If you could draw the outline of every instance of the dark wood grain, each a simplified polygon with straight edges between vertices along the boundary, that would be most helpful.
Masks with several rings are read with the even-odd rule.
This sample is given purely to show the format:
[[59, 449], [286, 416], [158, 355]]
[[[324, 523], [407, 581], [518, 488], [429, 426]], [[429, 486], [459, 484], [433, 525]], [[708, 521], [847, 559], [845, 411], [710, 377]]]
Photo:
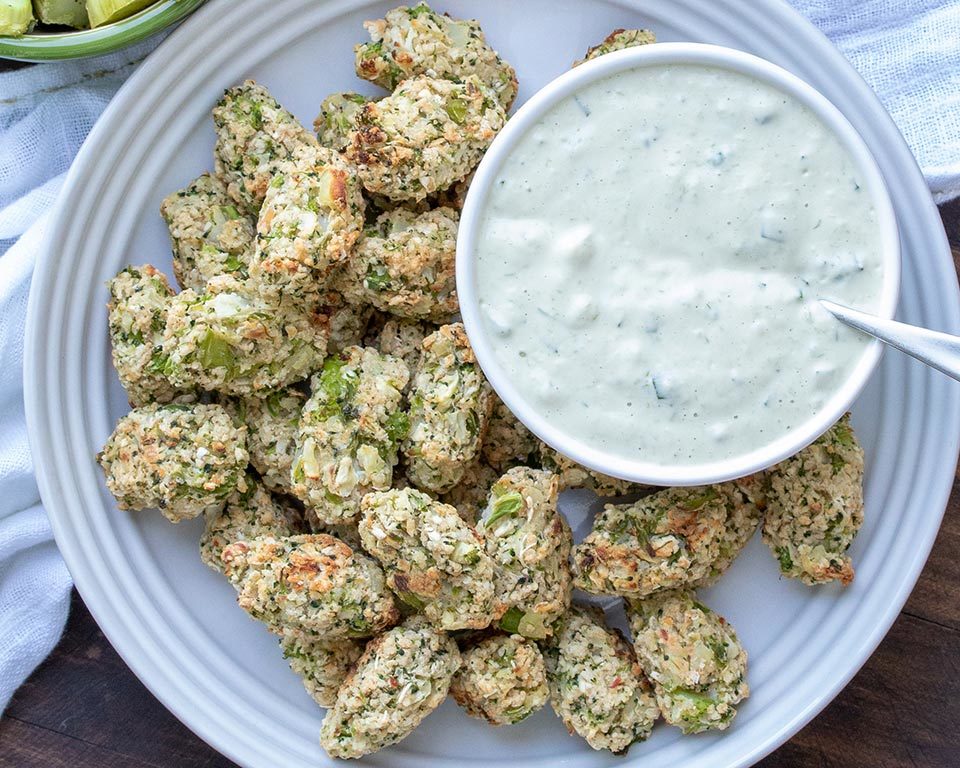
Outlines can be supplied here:
[[885, 768], [912, 766], [927, 768], [955, 768], [960, 762], [960, 732], [956, 727], [960, 689], [960, 636], [957, 631], [903, 613], [875, 654], [839, 697], [814, 721], [774, 754], [759, 764], [763, 768], [802, 766]]
[[44, 766], [45, 762], [29, 762], [30, 754], [7, 753], [6, 743], [16, 741], [24, 748], [30, 748], [40, 738], [55, 756], [70, 754], [70, 766], [149, 766], [187, 768], [219, 768], [233, 765], [199, 740], [157, 701], [130, 671], [106, 639], [74, 590], [67, 630], [51, 656], [31, 677], [16, 695], [0, 725], [0, 766]]
[[[936, 543], [918, 582], [903, 611], [907, 615], [960, 632], [960, 478], [955, 477], [953, 490]], [[955, 713], [960, 714], [960, 702]], [[960, 429], [960, 425], [951, 425], [955, 429]], [[956, 764], [960, 767], [960, 756]]]

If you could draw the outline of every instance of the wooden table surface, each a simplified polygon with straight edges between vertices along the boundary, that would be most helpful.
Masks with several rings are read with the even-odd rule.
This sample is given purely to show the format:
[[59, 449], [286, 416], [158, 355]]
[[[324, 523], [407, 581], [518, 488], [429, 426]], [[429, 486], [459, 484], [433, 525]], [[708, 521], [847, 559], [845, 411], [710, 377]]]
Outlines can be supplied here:
[[[940, 534], [913, 594], [886, 638], [856, 677], [826, 709], [789, 742], [758, 764], [763, 768], [955, 768], [960, 765], [960, 499], [960, 480], [956, 479]], [[66, 632], [56, 649], [15, 695], [0, 723], [0, 768], [227, 768], [234, 765], [195, 736], [156, 700], [119, 658], [74, 591]], [[954, 254], [954, 260], [960, 269], [960, 201], [940, 208]], [[947, 424], [944, 429], [960, 429], [960, 425]], [[10, 66], [0, 61], [0, 72]]]

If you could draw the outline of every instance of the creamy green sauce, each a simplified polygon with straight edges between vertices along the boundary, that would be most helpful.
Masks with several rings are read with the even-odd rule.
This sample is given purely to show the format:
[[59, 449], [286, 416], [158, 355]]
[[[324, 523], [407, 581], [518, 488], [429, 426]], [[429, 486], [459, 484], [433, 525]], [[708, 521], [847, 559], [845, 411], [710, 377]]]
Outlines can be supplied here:
[[768, 444], [813, 415], [841, 385], [867, 349], [870, 340], [842, 326], [816, 303], [823, 297], [866, 311], [878, 310], [882, 280], [880, 235], [870, 196], [846, 150], [812, 112], [791, 97], [760, 81], [719, 68], [672, 65], [630, 70], [591, 85], [556, 106], [520, 139], [494, 182], [481, 219], [476, 265], [481, 313], [499, 362], [528, 404], [564, 432], [609, 455], [661, 464], [697, 464], [738, 456]]

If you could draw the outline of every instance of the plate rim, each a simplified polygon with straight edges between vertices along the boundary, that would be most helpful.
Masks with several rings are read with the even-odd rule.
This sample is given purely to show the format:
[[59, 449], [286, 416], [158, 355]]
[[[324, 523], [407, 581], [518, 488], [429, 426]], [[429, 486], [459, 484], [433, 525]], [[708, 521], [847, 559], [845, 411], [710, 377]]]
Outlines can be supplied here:
[[[51, 244], [69, 228], [65, 203], [97, 161], [92, 149], [114, 114], [121, 112], [140, 86], [181, 41], [188, 42], [194, 31], [200, 32], [209, 14], [212, 21], [216, 10], [230, 0], [214, 0], [178, 29], [144, 63], [121, 88], [90, 133], [72, 165], [52, 215], [45, 244], [38, 255], [28, 305], [24, 361], [24, 392], [29, 440], [34, 457], [43, 457], [49, 437], [42, 429], [46, 416], [40, 387], [34, 387], [47, 341], [38, 331], [37, 317], [42, 311], [40, 294], [49, 277], [49, 266], [55, 257]], [[195, 734], [223, 754], [241, 764], [250, 764], [251, 754], [238, 751], [240, 742], [229, 741], [220, 723], [212, 724], [189, 706], [189, 697], [179, 693], [169, 670], [158, 669], [154, 678], [153, 662], [138, 654], [136, 638], [127, 636], [127, 630], [105, 593], [92, 588], [96, 580], [66, 529], [66, 525], [46, 500], [58, 500], [56, 473], [41, 461], [35, 461], [36, 480], [58, 545], [86, 605], [118, 653], [154, 696]], [[806, 707], [776, 731], [765, 735], [751, 751], [739, 758], [741, 764], [753, 763], [777, 748], [820, 712], [863, 666], [896, 619], [917, 581], [939, 529], [952, 485], [952, 475], [942, 481], [929, 497], [938, 499], [939, 513], [914, 555], [900, 584], [884, 615], [860, 641], [855, 661]], [[863, 80], [820, 31], [782, 0], [733, 0], [781, 20], [786, 30], [799, 25], [819, 40], [824, 61], [839, 67], [847, 80], [871, 106], [875, 118], [886, 123], [888, 133], [892, 120]], [[915, 181], [923, 178], [902, 137], [896, 132], [898, 146], [889, 149], [898, 153], [901, 162], [909, 158]], [[960, 432], [946, 436], [943, 455], [956, 459], [960, 445]], [[952, 312], [955, 331], [960, 327], [960, 289], [954, 287]], [[916, 204], [940, 221], [930, 194]], [[926, 232], [940, 241], [946, 253], [950, 251], [941, 223], [938, 232]], [[346, 7], [354, 3], [343, 0], [328, 5]], [[90, 577], [91, 590], [81, 582]], [[956, 396], [952, 404], [957, 409]]]

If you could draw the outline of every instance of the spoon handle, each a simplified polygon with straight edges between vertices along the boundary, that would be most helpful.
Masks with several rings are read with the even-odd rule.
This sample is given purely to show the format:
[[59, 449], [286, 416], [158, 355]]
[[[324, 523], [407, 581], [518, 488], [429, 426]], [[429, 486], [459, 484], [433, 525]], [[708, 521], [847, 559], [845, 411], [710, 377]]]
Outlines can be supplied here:
[[821, 305], [844, 323], [866, 333], [946, 374], [956, 380], [960, 381], [960, 337], [881, 318], [842, 306], [826, 300], [821, 300]]

